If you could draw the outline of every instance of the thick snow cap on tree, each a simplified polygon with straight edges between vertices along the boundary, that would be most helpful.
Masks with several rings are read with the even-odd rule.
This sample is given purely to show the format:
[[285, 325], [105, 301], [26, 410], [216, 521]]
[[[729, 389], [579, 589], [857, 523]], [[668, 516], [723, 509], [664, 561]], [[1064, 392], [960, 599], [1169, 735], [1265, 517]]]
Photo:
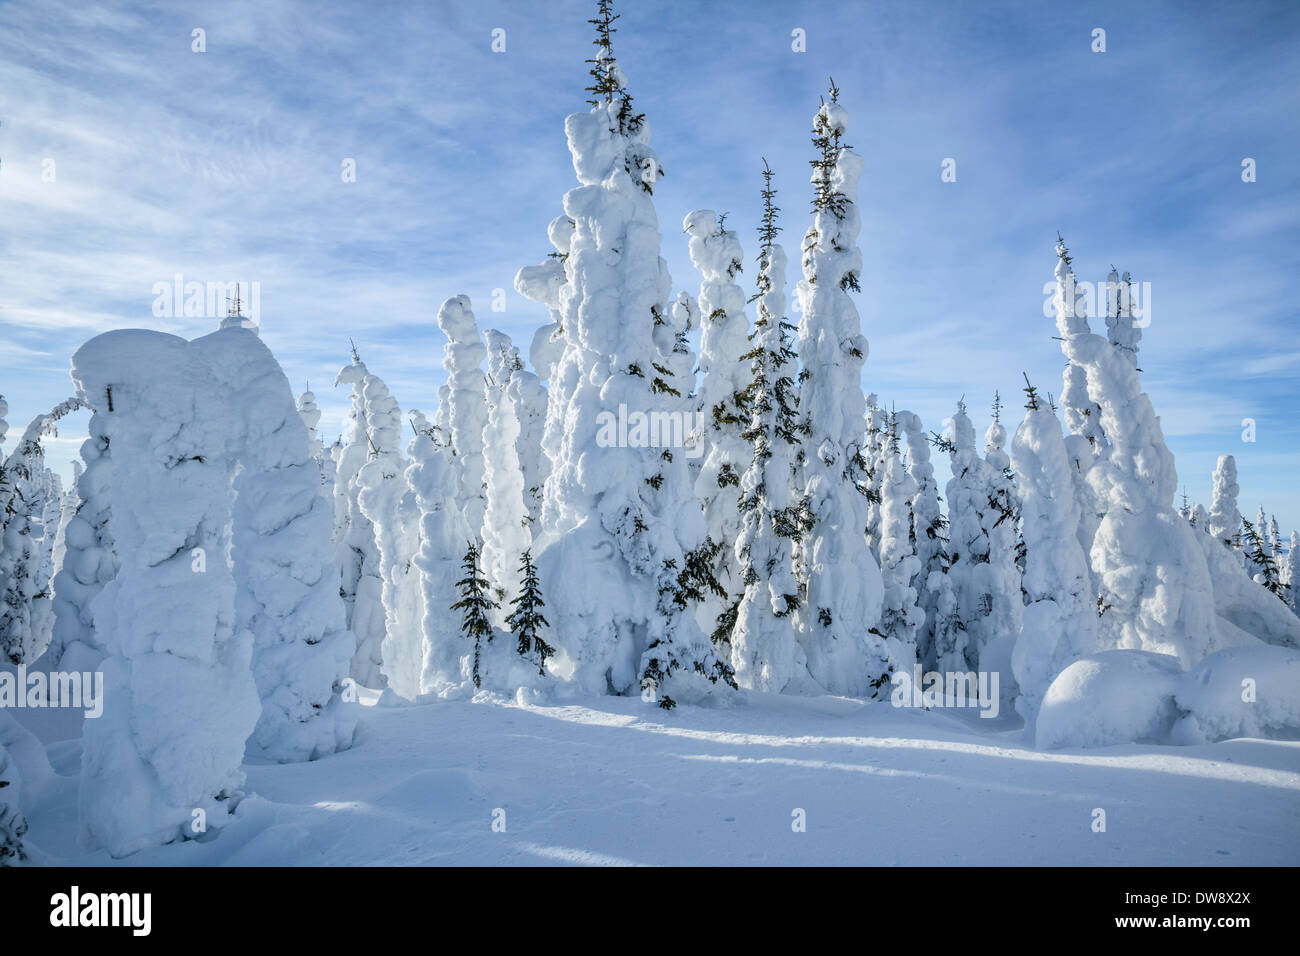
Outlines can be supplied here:
[[355, 708], [343, 702], [342, 692], [353, 651], [353, 638], [347, 629], [332, 552], [332, 503], [320, 495], [320, 476], [307, 427], [299, 413], [288, 380], [271, 351], [253, 330], [234, 326], [195, 340], [190, 347], [207, 361], [227, 399], [229, 411], [231, 468], [235, 470], [232, 561], [236, 588], [237, 627], [253, 635], [252, 668], [263, 710], [248, 746], [263, 758], [284, 762], [313, 759], [351, 746], [356, 720]]
[[894, 646], [870, 632], [880, 618], [883, 596], [882, 576], [865, 540], [866, 500], [856, 485], [864, 473], [861, 451], [865, 404], [860, 375], [869, 348], [848, 290], [857, 286], [863, 263], [856, 240], [861, 224], [855, 196], [864, 161], [848, 147], [835, 148], [847, 122], [847, 113], [835, 103], [823, 104], [814, 122], [815, 142], [826, 141], [821, 154], [830, 167], [815, 169], [812, 180], [817, 189], [818, 209], [802, 244], [803, 279], [796, 288], [803, 312], [799, 330], [799, 354], [805, 377], [800, 396], [800, 416], [807, 428], [804, 488], [813, 525], [805, 544], [806, 605], [799, 610], [801, 636], [812, 676], [830, 693], [865, 695], [886, 692], [889, 671], [911, 666], [901, 645]]
[[382, 602], [382, 579], [380, 575], [380, 559], [374, 526], [362, 511], [359, 501], [361, 487], [359, 475], [374, 449], [370, 436], [366, 392], [367, 381], [372, 377], [354, 349], [351, 363], [343, 367], [336, 377], [335, 385], [352, 385], [351, 408], [344, 446], [337, 462], [335, 490], [336, 562], [339, 566], [340, 592], [345, 604], [347, 625], [356, 640], [350, 671], [351, 676], [364, 686], [378, 688], [387, 686], [382, 670], [382, 644], [385, 634], [385, 613]]
[[46, 670], [82, 670], [95, 668], [106, 651], [94, 629], [90, 611], [91, 601], [116, 574], [118, 564], [110, 521], [109, 489], [112, 481], [112, 460], [109, 454], [106, 419], [107, 411], [94, 410], [87, 427], [89, 436], [81, 445], [80, 454], [85, 466], [75, 481], [79, 503], [65, 530], [63, 559], [53, 581], [53, 637], [41, 664]]
[[931, 573], [943, 573], [945, 565], [944, 541], [945, 525], [941, 510], [928, 439], [920, 417], [911, 411], [904, 410], [897, 413], [897, 425], [907, 436], [908, 472], [916, 487], [911, 502], [916, 554], [919, 564], [912, 586], [918, 592], [918, 604], [926, 617], [917, 632], [917, 658], [928, 665], [932, 663], [933, 636], [937, 617], [938, 594], [928, 587]]
[[1102, 649], [1098, 644], [1097, 615], [1089, 577], [1088, 558], [1078, 539], [1079, 502], [1072, 492], [1071, 463], [1059, 421], [1043, 399], [1034, 397], [1011, 443], [1011, 463], [1017, 477], [1021, 499], [1022, 529], [1026, 552], [1023, 584], [1028, 602], [1023, 613], [1023, 627], [1012, 654], [1012, 667], [1019, 690], [1016, 708], [1031, 729], [1043, 694], [1056, 676], [1073, 661]]
[[[650, 193], [663, 171], [649, 146], [649, 129], [642, 116], [632, 115], [621, 72], [603, 47], [593, 72], [617, 86], [587, 112], [570, 115], [564, 124], [579, 185], [565, 194], [564, 211], [574, 225], [560, 300], [567, 345], [559, 376], [567, 407], [553, 410], [547, 425], [548, 446], [557, 456], [544, 494], [543, 533], [535, 563], [546, 586], [553, 629], [562, 647], [556, 665], [586, 691], [623, 693], [640, 688], [647, 674], [665, 676], [691, 658], [712, 670], [708, 641], [676, 600], [690, 553], [704, 542], [703, 521], [691, 492], [685, 457], [679, 450], [640, 442], [598, 441], [604, 419], [621, 408], [644, 415], [681, 409], [681, 392], [655, 339], [655, 328], [665, 322], [671, 281], [659, 252], [660, 236]], [[553, 448], [549, 445], [554, 423], [563, 422], [563, 434]]]
[[468, 296], [460, 295], [445, 300], [438, 312], [438, 325], [449, 341], [444, 347], [444, 367], [448, 376], [451, 441], [455, 456], [458, 481], [458, 500], [464, 513], [465, 522], [475, 539], [481, 535], [486, 502], [484, 487], [483, 432], [487, 419], [486, 389], [483, 366], [487, 351], [477, 327]]
[[1130, 359], [1105, 338], [1089, 332], [1086, 316], [1064, 314], [1071, 307], [1067, 292], [1075, 283], [1063, 242], [1058, 247], [1056, 310], [1063, 352], [1070, 361], [1085, 370], [1089, 397], [1101, 408], [1101, 424], [1110, 442], [1109, 455], [1097, 462], [1087, 476], [1105, 511], [1092, 545], [1091, 562], [1100, 579], [1100, 610], [1119, 637], [1119, 646], [1176, 656], [1189, 667], [1216, 648], [1212, 580], [1193, 530], [1173, 509], [1178, 476], [1149, 397], [1142, 391], [1137, 370]]
[[[531, 546], [531, 534], [527, 508], [528, 496], [519, 449], [521, 425], [517, 407], [518, 389], [512, 390], [513, 376], [522, 370], [517, 354], [507, 334], [489, 329], [485, 334], [489, 351], [489, 411], [483, 434], [485, 483], [487, 503], [483, 528], [483, 544], [480, 569], [494, 591], [498, 605], [511, 585], [521, 554]], [[494, 625], [501, 626], [508, 611], [499, 605], [492, 618]]]
[[80, 804], [82, 828], [89, 841], [116, 857], [190, 835], [195, 810], [203, 810], [209, 830], [219, 827], [242, 787], [245, 743], [258, 721], [260, 704], [251, 666], [252, 634], [236, 626], [235, 583], [225, 559], [231, 544], [231, 423], [236, 417], [200, 349], [178, 337], [150, 331], [128, 330], [104, 333], [87, 342], [72, 357], [72, 374], [84, 399], [105, 416], [105, 433], [114, 452], [114, 479], [108, 492], [120, 570], [92, 602], [93, 621], [105, 645], [103, 715], [84, 724]]
[[720, 547], [714, 573], [729, 596], [702, 604], [709, 625], [722, 606], [738, 599], [742, 586], [734, 551], [740, 524], [738, 483], [753, 453], [749, 444], [741, 437], [745, 416], [741, 394], [748, 384], [749, 372], [742, 358], [748, 351], [748, 324], [745, 312], [745, 294], [735, 279], [742, 267], [743, 252], [736, 232], [724, 228], [713, 210], [697, 210], [686, 215], [682, 227], [689, 237], [690, 259], [702, 278], [698, 302], [703, 332], [698, 366], [702, 379], [696, 404], [703, 419], [704, 462], [694, 486], [704, 512], [707, 534]]
[[458, 578], [459, 550], [464, 547], [466, 537], [461, 514], [455, 503], [457, 478], [449, 448], [438, 446], [431, 432], [423, 432], [410, 444], [406, 483], [415, 496], [419, 514], [419, 546], [412, 563], [417, 572], [422, 597], [420, 694], [446, 695], [465, 686], [469, 673], [462, 673], [459, 622], [449, 609], [458, 598], [455, 583]]
[[1226, 546], [1236, 548], [1242, 526], [1242, 516], [1238, 508], [1239, 484], [1234, 455], [1220, 455], [1212, 476], [1213, 494], [1209, 518], [1209, 529], [1211, 534]]

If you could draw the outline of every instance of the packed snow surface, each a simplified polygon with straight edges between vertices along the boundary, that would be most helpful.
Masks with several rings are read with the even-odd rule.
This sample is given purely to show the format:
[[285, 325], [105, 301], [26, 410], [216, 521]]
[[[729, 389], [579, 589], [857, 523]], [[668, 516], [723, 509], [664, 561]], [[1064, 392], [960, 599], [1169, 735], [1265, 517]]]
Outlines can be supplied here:
[[[494, 696], [387, 708], [367, 692], [355, 748], [314, 762], [245, 765], [247, 794], [217, 839], [145, 849], [121, 862], [131, 865], [664, 864], [1300, 865], [1300, 742], [1248, 739], [1185, 747], [1127, 745], [1087, 751], [1037, 751], [1025, 744], [1015, 719], [981, 720], [972, 712], [911, 710], [835, 697], [806, 698], [744, 693], [727, 709], [682, 705], [669, 715], [637, 698], [591, 697], [527, 701]], [[74, 841], [80, 726], [67, 711], [14, 711], [43, 738], [58, 776], [44, 787], [26, 839], [35, 863], [96, 865], [114, 862], [102, 851], [87, 855]], [[1107, 832], [1092, 832], [1093, 809], [1107, 810]], [[794, 832], [795, 810], [806, 814], [806, 832]], [[504, 833], [491, 828], [497, 809], [504, 811]]]

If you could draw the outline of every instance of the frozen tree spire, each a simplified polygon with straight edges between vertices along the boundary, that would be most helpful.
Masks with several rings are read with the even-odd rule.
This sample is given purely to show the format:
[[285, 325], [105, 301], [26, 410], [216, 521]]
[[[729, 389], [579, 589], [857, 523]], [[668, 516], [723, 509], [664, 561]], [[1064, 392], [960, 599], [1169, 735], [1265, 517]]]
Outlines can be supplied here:
[[803, 368], [799, 413], [807, 433], [803, 480], [811, 522], [805, 554], [806, 602], [799, 610], [799, 626], [811, 674], [829, 693], [868, 695], [884, 693], [892, 670], [912, 664], [901, 656], [904, 651], [870, 632], [880, 618], [883, 590], [879, 568], [865, 540], [867, 502], [858, 487], [868, 469], [861, 450], [865, 402], [860, 378], [869, 348], [849, 292], [858, 290], [862, 263], [856, 240], [861, 224], [855, 196], [864, 161], [840, 141], [849, 121], [832, 81], [830, 96], [816, 113], [813, 129], [814, 220], [802, 243], [803, 278], [797, 290], [803, 313], [800, 325], [799, 355]]
[[1176, 655], [1187, 667], [1214, 649], [1217, 641], [1213, 590], [1205, 558], [1189, 525], [1178, 517], [1172, 505], [1178, 482], [1172, 458], [1148, 396], [1142, 392], [1135, 364], [1108, 340], [1090, 332], [1086, 317], [1075, 314], [1063, 291], [1074, 283], [1064, 242], [1057, 244], [1057, 323], [1065, 358], [1085, 370], [1089, 398], [1100, 406], [1102, 427], [1110, 443], [1109, 454], [1095, 463], [1087, 476], [1104, 512], [1092, 544], [1091, 561], [1099, 580], [1098, 607], [1119, 636], [1119, 646]]
[[1293, 530], [1290, 537], [1290, 545], [1287, 553], [1284, 574], [1288, 590], [1287, 592], [1288, 604], [1295, 613], [1300, 617], [1300, 534]]
[[252, 633], [236, 626], [234, 579], [225, 559], [231, 548], [231, 411], [222, 387], [197, 348], [178, 337], [140, 329], [108, 332], [89, 340], [72, 356], [72, 374], [81, 395], [105, 416], [105, 432], [114, 454], [114, 479], [108, 491], [121, 568], [93, 601], [94, 626], [105, 645], [103, 715], [84, 725], [79, 817], [85, 838], [117, 857], [196, 834], [192, 827], [200, 811], [208, 832], [221, 828], [241, 792], [245, 744], [257, 723], [261, 707], [251, 667]]
[[[361, 507], [362, 471], [371, 458], [383, 453], [373, 434], [377, 428], [369, 419], [373, 401], [380, 402], [384, 393], [372, 385], [377, 378], [370, 373], [353, 347], [352, 362], [340, 370], [334, 384], [352, 384], [351, 411], [345, 445], [338, 461], [335, 486], [336, 516], [342, 522], [342, 535], [336, 543], [336, 556], [340, 569], [340, 591], [345, 603], [347, 624], [357, 640], [350, 670], [353, 678], [365, 687], [384, 688], [387, 682], [382, 670], [382, 649], [386, 626], [380, 556], [376, 529]], [[391, 422], [382, 424], [381, 447], [391, 449], [397, 437]]]
[[[248, 747], [264, 759], [285, 762], [312, 760], [350, 747], [355, 727], [355, 708], [341, 698], [354, 644], [346, 625], [332, 553], [332, 503], [323, 497], [309, 431], [298, 411], [288, 380], [273, 354], [253, 329], [232, 324], [191, 343], [190, 348], [205, 360], [227, 399], [230, 466], [233, 473], [232, 550], [236, 628], [252, 636], [252, 668], [262, 708]], [[208, 565], [220, 558], [209, 554]]]
[[1209, 518], [1209, 529], [1211, 534], [1229, 548], [1239, 548], [1242, 516], [1238, 509], [1239, 486], [1237, 482], [1237, 470], [1234, 455], [1220, 455], [1213, 474], [1213, 494]]
[[[537, 567], [547, 585], [559, 649], [573, 661], [575, 681], [587, 691], [627, 693], [639, 689], [665, 707], [674, 705], [668, 683], [689, 684], [693, 673], [714, 681], [730, 677], [730, 666], [718, 657], [692, 617], [691, 606], [713, 585], [702, 515], [692, 493], [683, 441], [664, 436], [665, 426], [687, 411], [682, 389], [672, 374], [672, 336], [667, 304], [672, 282], [659, 252], [660, 238], [651, 193], [664, 172], [649, 144], [649, 124], [631, 108], [624, 76], [612, 54], [612, 10], [602, 1], [592, 68], [591, 110], [567, 116], [565, 127], [579, 185], [564, 197], [564, 212], [575, 225], [564, 262], [567, 279], [558, 293], [567, 348], [558, 373], [567, 403], [548, 420], [547, 445], [551, 450], [552, 422], [560, 425], [553, 470], [546, 486]], [[637, 415], [640, 424], [622, 432], [609, 422], [620, 414]]]
[[489, 355], [488, 415], [482, 438], [486, 497], [486, 507], [482, 538], [482, 572], [497, 600], [498, 610], [493, 623], [502, 624], [505, 612], [500, 609], [516, 570], [519, 555], [532, 546], [524, 474], [519, 452], [520, 421], [516, 408], [517, 389], [512, 393], [509, 387], [522, 366], [508, 336], [496, 330], [486, 332]]
[[917, 490], [916, 482], [904, 469], [899, 445], [897, 419], [892, 415], [883, 438], [883, 447], [878, 466], [881, 472], [879, 536], [880, 566], [884, 587], [882, 618], [876, 630], [882, 637], [896, 641], [906, 650], [905, 660], [915, 657], [916, 635], [926, 616], [917, 603], [918, 596], [912, 582], [920, 568], [912, 535], [910, 503]]
[[897, 413], [898, 427], [906, 434], [909, 464], [908, 471], [916, 487], [910, 503], [916, 555], [919, 565], [912, 585], [918, 594], [918, 603], [926, 617], [918, 628], [916, 638], [918, 659], [928, 666], [932, 663], [932, 648], [938, 596], [928, 585], [931, 574], [938, 572], [946, 583], [947, 562], [944, 548], [947, 534], [947, 523], [941, 512], [937, 485], [931, 460], [929, 443], [919, 415], [905, 410]]
[[702, 283], [698, 301], [703, 331], [699, 364], [702, 377], [697, 403], [703, 421], [704, 463], [695, 482], [695, 492], [703, 508], [709, 541], [716, 547], [714, 574], [728, 596], [701, 604], [707, 619], [701, 623], [710, 630], [721, 613], [733, 620], [743, 587], [735, 549], [740, 523], [740, 477], [752, 456], [752, 447], [740, 436], [745, 426], [744, 391], [748, 384], [748, 372], [742, 357], [748, 350], [748, 324], [744, 309], [745, 296], [735, 278], [740, 274], [743, 254], [738, 237], [712, 210], [697, 210], [686, 215], [682, 228], [690, 236], [689, 249], [692, 262], [701, 273]]
[[448, 610], [457, 599], [456, 586], [459, 552], [465, 540], [461, 514], [455, 504], [456, 476], [450, 449], [436, 444], [433, 428], [418, 433], [410, 447], [406, 481], [417, 499], [419, 547], [412, 563], [418, 572], [423, 611], [420, 626], [422, 657], [420, 688], [421, 694], [443, 694], [458, 688], [467, 676], [461, 674], [459, 630], [454, 617]]
[[1026, 551], [1024, 585], [1028, 603], [1023, 612], [1023, 628], [1012, 653], [1012, 669], [1020, 691], [1015, 705], [1029, 729], [1029, 740], [1040, 702], [1052, 680], [1074, 660], [1100, 650], [1095, 601], [1091, 588], [1087, 557], [1076, 534], [1081, 509], [1072, 489], [1072, 465], [1057, 417], [1029, 385], [1025, 416], [1011, 444], [1011, 459], [1019, 485]]
[[794, 484], [803, 428], [799, 420], [794, 376], [797, 357], [793, 347], [794, 326], [786, 318], [785, 281], [787, 258], [783, 247], [775, 241], [779, 230], [771, 170], [764, 160], [763, 217], [759, 231], [760, 241], [757, 316], [748, 351], [740, 357], [749, 363], [750, 375], [744, 396], [747, 426], [740, 436], [751, 446], [750, 461], [740, 481], [740, 529], [734, 546], [745, 590], [737, 609], [731, 643], [737, 682], [745, 688], [774, 692], [808, 682], [806, 659], [795, 630], [793, 613], [800, 601], [800, 588], [794, 572], [793, 549], [804, 526], [806, 511]]
[[446, 300], [438, 312], [438, 323], [448, 340], [444, 348], [444, 367], [448, 375], [451, 442], [458, 473], [458, 499], [464, 512], [465, 523], [476, 540], [481, 535], [486, 504], [484, 485], [483, 432], [487, 418], [486, 385], [482, 368], [488, 353], [479, 333], [468, 296], [460, 295]]

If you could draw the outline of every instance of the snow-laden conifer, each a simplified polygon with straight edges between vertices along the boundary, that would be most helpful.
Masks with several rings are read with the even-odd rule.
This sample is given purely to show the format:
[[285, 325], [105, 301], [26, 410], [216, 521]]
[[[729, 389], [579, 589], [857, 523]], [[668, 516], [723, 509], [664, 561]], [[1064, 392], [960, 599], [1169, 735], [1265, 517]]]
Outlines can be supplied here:
[[1216, 647], [1213, 591], [1205, 557], [1190, 526], [1177, 515], [1172, 504], [1178, 477], [1149, 397], [1143, 392], [1131, 354], [1090, 331], [1087, 320], [1060, 291], [1073, 286], [1073, 274], [1064, 242], [1058, 244], [1056, 313], [1062, 348], [1067, 359], [1084, 370], [1089, 398], [1101, 408], [1101, 425], [1110, 444], [1109, 454], [1095, 463], [1087, 476], [1104, 510], [1089, 556], [1099, 580], [1098, 608], [1118, 636], [1119, 646], [1179, 656], [1184, 666], [1191, 666]]
[[743, 588], [735, 547], [740, 528], [740, 479], [754, 452], [742, 436], [747, 420], [743, 394], [750, 380], [743, 356], [748, 352], [749, 329], [745, 308], [746, 297], [737, 280], [741, 272], [743, 252], [736, 232], [725, 228], [724, 219], [711, 210], [697, 210], [686, 215], [682, 227], [689, 237], [690, 258], [702, 278], [698, 302], [702, 332], [699, 366], [701, 377], [696, 405], [701, 418], [704, 460], [693, 487], [703, 509], [709, 542], [717, 549], [713, 572], [727, 596], [707, 599], [701, 604], [701, 625], [709, 630], [722, 625], [721, 614], [733, 621]]
[[744, 397], [747, 426], [741, 436], [751, 446], [750, 461], [740, 480], [740, 530], [734, 547], [744, 588], [731, 637], [732, 661], [739, 686], [773, 693], [809, 683], [806, 660], [795, 630], [793, 613], [800, 600], [800, 587], [794, 572], [793, 548], [804, 527], [805, 510], [795, 483], [802, 432], [795, 381], [797, 358], [793, 345], [795, 326], [786, 319], [785, 283], [787, 260], [784, 248], [775, 241], [779, 230], [771, 170], [764, 162], [764, 212], [761, 226], [756, 321], [744, 359], [749, 365], [749, 378]]
[[849, 120], [832, 83], [829, 101], [823, 101], [813, 125], [814, 220], [802, 243], [803, 278], [797, 287], [803, 315], [800, 323], [799, 356], [804, 371], [800, 391], [800, 416], [807, 433], [802, 479], [811, 521], [804, 565], [806, 602], [798, 609], [800, 633], [812, 677], [830, 693], [869, 695], [886, 692], [891, 671], [912, 664], [902, 658], [902, 646], [892, 646], [870, 631], [880, 619], [883, 591], [880, 572], [865, 539], [867, 501], [859, 489], [867, 468], [861, 451], [865, 405], [860, 375], [869, 347], [849, 292], [858, 290], [863, 260], [855, 241], [861, 226], [856, 200], [863, 160], [841, 140]]
[[449, 423], [458, 481], [458, 500], [471, 535], [477, 540], [481, 537], [486, 503], [484, 484], [483, 433], [488, 413], [483, 365], [487, 355], [468, 297], [461, 295], [446, 300], [438, 311], [438, 323], [448, 340], [444, 347], [444, 367], [447, 372]]
[[[227, 419], [229, 467], [234, 474], [231, 559], [235, 588], [236, 628], [252, 636], [252, 668], [262, 708], [248, 747], [262, 758], [281, 762], [306, 761], [350, 747], [355, 729], [356, 710], [342, 698], [354, 641], [347, 629], [332, 554], [332, 503], [323, 497], [308, 429], [299, 413], [287, 377], [255, 329], [232, 323], [191, 343], [191, 349], [205, 360], [222, 392], [229, 412]], [[217, 552], [206, 555], [207, 567], [225, 558]]]
[[[225, 558], [231, 549], [232, 501], [231, 445], [235, 412], [200, 349], [178, 337], [150, 331], [122, 330], [96, 336], [73, 354], [72, 373], [81, 397], [104, 415], [104, 431], [115, 457], [109, 500], [120, 568], [92, 603], [94, 626], [109, 654], [102, 664], [104, 709], [100, 718], [85, 721], [82, 740], [81, 829], [87, 841], [116, 857], [197, 834], [192, 825], [201, 813], [209, 836], [223, 825], [242, 788], [245, 746], [262, 708], [251, 668], [252, 633], [237, 626], [234, 578]], [[298, 421], [286, 384], [287, 411]]]
[[[553, 410], [547, 429], [549, 447], [553, 422], [563, 423], [555, 463], [546, 487], [537, 566], [548, 588], [556, 637], [579, 686], [591, 692], [642, 692], [666, 707], [674, 704], [668, 685], [681, 673], [714, 681], [730, 677], [729, 664], [719, 660], [690, 613], [709, 586], [712, 578], [702, 514], [693, 498], [684, 449], [675, 441], [653, 443], [648, 423], [686, 410], [682, 390], [672, 375], [667, 301], [672, 283], [659, 251], [660, 236], [651, 195], [664, 170], [650, 147], [646, 118], [633, 108], [625, 77], [612, 53], [613, 14], [609, 0], [601, 0], [595, 20], [597, 51], [591, 62], [590, 110], [566, 118], [566, 133], [580, 185], [565, 195], [564, 212], [575, 226], [564, 264], [567, 280], [560, 290], [561, 318], [567, 342], [560, 369], [568, 407]], [[614, 423], [621, 409], [639, 416], [639, 424], [620, 435]]]
[[1088, 570], [1088, 557], [1078, 540], [1079, 503], [1072, 489], [1072, 464], [1059, 421], [1043, 397], [1030, 384], [1025, 416], [1012, 439], [1010, 458], [1017, 477], [1026, 550], [1024, 585], [1028, 602], [1023, 612], [1023, 628], [1012, 652], [1012, 667], [1019, 690], [1015, 708], [1026, 722], [1032, 740], [1034, 722], [1041, 700], [1052, 680], [1073, 661], [1100, 650], [1095, 603]]

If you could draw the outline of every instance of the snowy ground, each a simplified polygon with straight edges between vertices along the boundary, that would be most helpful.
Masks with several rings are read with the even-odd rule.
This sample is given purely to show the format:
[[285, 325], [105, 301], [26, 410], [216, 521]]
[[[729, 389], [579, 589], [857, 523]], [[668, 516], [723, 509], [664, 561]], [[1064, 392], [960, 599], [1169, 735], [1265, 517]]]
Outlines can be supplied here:
[[[1020, 743], [1020, 730], [969, 713], [912, 711], [836, 698], [747, 697], [726, 710], [683, 706], [668, 715], [637, 699], [589, 698], [576, 703], [522, 706], [504, 699], [366, 708], [354, 750], [319, 761], [293, 765], [249, 765], [247, 793], [234, 822], [212, 842], [174, 845], [135, 854], [127, 862], [140, 865], [681, 864], [1013, 864], [1210, 865], [1300, 864], [1300, 743], [1246, 739], [1190, 748], [1129, 746], [1085, 752], [1037, 752]], [[64, 774], [29, 821], [36, 863], [110, 863], [103, 852], [85, 856], [74, 843], [79, 744], [64, 713], [14, 711], [47, 742], [55, 769]], [[1092, 832], [1093, 808], [1107, 810], [1107, 832]], [[807, 831], [792, 832], [794, 808], [806, 810]], [[505, 810], [505, 833], [491, 828], [495, 809]]]

